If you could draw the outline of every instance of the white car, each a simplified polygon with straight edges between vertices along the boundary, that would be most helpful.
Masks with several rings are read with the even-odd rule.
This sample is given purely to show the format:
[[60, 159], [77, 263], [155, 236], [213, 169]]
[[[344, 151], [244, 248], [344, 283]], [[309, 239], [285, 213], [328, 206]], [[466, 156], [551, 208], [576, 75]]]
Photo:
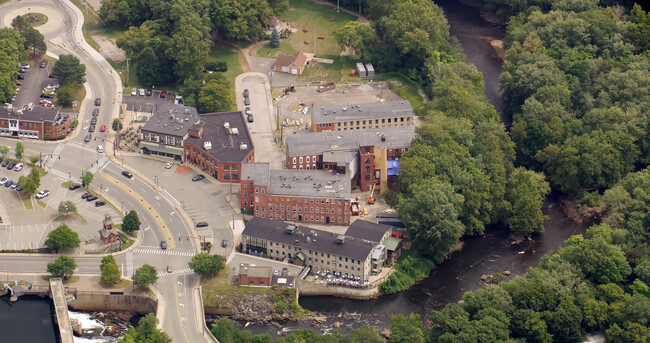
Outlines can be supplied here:
[[41, 199], [48, 196], [50, 194], [49, 191], [50, 190], [43, 190], [45, 191], [40, 191], [36, 196], [37, 199]]
[[18, 163], [14, 168], [15, 171], [20, 171], [22, 170], [24, 165], [22, 164], [24, 163]]
[[137, 96], [137, 90], [136, 88], [132, 88], [131, 95], [133, 96]]
[[0, 185], [4, 185], [8, 180], [8, 178], [4, 177], [1, 179], [0, 180]]
[[168, 162], [165, 166], [166, 169], [170, 169], [173, 165], [173, 162]]
[[146, 92], [145, 94], [145, 89], [143, 88], [142, 87], [139, 91], [139, 95], [141, 96], [145, 96]]
[[98, 145], [97, 150], [98, 153], [103, 153], [104, 151], [104, 149], [102, 145]]

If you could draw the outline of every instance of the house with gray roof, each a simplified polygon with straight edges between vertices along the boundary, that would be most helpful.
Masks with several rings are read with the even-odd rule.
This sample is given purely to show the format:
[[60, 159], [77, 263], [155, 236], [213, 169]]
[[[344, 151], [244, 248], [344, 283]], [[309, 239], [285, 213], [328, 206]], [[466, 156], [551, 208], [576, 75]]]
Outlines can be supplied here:
[[402, 154], [408, 150], [415, 135], [415, 125], [410, 125], [354, 130], [310, 132], [291, 135], [288, 135], [285, 153], [287, 169], [309, 170], [314, 169], [334, 170], [340, 173], [348, 173], [354, 186], [358, 186], [363, 190], [367, 190], [373, 183], [381, 193], [390, 182], [389, 164], [398, 162]]
[[409, 100], [402, 100], [400, 101], [380, 102], [360, 104], [352, 104], [316, 107], [312, 107], [309, 111], [311, 119], [311, 131], [315, 132], [328, 131], [337, 131], [356, 130], [397, 126], [413, 125], [415, 115]]
[[23, 109], [7, 108], [0, 108], [0, 137], [9, 137], [46, 140], [49, 139], [60, 139], [65, 137], [70, 131], [70, 120], [69, 116], [60, 112], [60, 107], [35, 107], [31, 105], [25, 105]]
[[199, 118], [196, 108], [169, 103], [165, 103], [156, 107], [153, 113], [147, 122], [142, 128], [139, 135], [140, 139], [140, 144], [139, 146], [143, 153], [169, 157], [180, 161], [183, 157], [183, 143], [189, 136], [189, 131], [191, 127], [199, 122]]

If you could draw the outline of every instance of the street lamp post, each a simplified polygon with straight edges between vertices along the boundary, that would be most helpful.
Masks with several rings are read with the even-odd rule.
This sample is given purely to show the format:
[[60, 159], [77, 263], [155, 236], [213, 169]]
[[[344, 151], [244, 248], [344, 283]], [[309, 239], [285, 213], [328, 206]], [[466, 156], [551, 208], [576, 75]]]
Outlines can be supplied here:
[[121, 208], [123, 214], [124, 212], [124, 201], [121, 202]]
[[102, 185], [101, 183], [100, 188], [100, 196], [102, 196], [103, 183]]

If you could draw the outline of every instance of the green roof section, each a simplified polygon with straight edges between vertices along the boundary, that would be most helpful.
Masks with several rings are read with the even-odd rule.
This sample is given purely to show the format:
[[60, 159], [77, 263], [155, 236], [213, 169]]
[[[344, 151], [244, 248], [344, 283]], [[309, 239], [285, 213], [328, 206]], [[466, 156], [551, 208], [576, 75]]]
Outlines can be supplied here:
[[393, 251], [397, 250], [397, 249], [401, 243], [402, 239], [401, 238], [393, 237], [386, 237], [383, 243], [389, 251]]

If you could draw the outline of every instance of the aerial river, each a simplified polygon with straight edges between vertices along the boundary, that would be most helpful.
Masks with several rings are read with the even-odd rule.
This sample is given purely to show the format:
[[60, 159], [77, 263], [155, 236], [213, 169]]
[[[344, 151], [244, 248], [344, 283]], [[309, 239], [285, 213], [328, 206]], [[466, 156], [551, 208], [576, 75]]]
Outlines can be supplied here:
[[[333, 322], [340, 322], [343, 335], [360, 326], [366, 324], [381, 328], [390, 326], [390, 314], [401, 314], [418, 313], [426, 317], [432, 310], [439, 310], [447, 304], [460, 300], [465, 292], [481, 288], [481, 275], [509, 271], [512, 277], [524, 273], [529, 267], [537, 265], [543, 256], [548, 255], [562, 245], [564, 240], [572, 235], [585, 232], [585, 226], [574, 223], [562, 212], [557, 201], [548, 198], [543, 211], [550, 217], [545, 227], [545, 233], [521, 244], [511, 245], [508, 232], [504, 228], [496, 227], [488, 228], [484, 236], [466, 239], [462, 251], [453, 254], [433, 271], [430, 276], [408, 290], [397, 294], [385, 295], [373, 300], [360, 301], [323, 296], [313, 297], [301, 297], [299, 302], [302, 307], [326, 316], [328, 320], [322, 325], [311, 327], [319, 332], [331, 332]], [[499, 82], [503, 62], [499, 51], [492, 46], [504, 38], [505, 26], [488, 23], [481, 15], [480, 8], [464, 4], [456, 0], [436, 0], [437, 4], [445, 11], [452, 34], [458, 38], [467, 56], [467, 62], [475, 65], [483, 74], [486, 96], [500, 114], [502, 122], [509, 126], [512, 122], [502, 98]], [[246, 328], [254, 333], [269, 332], [275, 335], [282, 332], [273, 327], [252, 325]], [[298, 322], [281, 323], [286, 331], [309, 327], [310, 323]]]

